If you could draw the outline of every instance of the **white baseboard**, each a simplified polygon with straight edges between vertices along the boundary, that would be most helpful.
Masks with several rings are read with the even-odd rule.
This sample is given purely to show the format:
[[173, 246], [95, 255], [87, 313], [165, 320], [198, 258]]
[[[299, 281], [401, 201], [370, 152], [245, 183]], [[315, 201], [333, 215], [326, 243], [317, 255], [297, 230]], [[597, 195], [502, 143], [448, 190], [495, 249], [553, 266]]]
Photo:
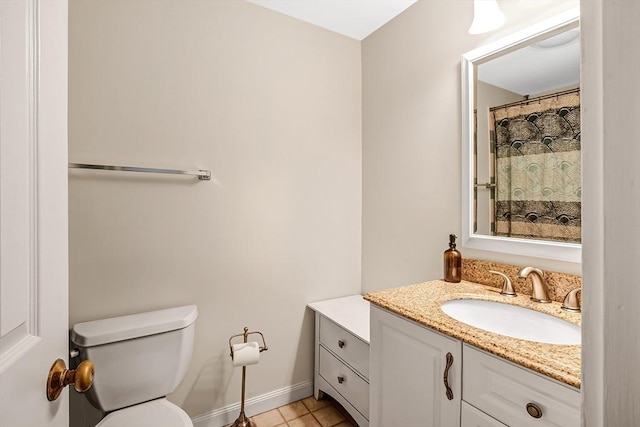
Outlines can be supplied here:
[[[305, 398], [313, 395], [313, 381], [308, 381], [269, 392], [265, 394], [245, 400], [245, 414], [250, 417]], [[238, 402], [196, 417], [191, 419], [195, 427], [220, 427], [228, 425], [232, 423], [237, 419], [240, 409], [240, 402]]]

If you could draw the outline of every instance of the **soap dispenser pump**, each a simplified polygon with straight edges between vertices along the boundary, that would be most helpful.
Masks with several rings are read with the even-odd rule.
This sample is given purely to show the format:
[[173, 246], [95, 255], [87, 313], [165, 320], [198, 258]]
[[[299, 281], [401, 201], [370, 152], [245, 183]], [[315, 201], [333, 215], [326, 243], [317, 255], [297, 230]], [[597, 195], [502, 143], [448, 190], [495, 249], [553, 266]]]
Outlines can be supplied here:
[[449, 235], [449, 248], [444, 253], [444, 280], [448, 282], [457, 283], [461, 281], [462, 255], [456, 248], [456, 242], [455, 244], [456, 237], [453, 233]]

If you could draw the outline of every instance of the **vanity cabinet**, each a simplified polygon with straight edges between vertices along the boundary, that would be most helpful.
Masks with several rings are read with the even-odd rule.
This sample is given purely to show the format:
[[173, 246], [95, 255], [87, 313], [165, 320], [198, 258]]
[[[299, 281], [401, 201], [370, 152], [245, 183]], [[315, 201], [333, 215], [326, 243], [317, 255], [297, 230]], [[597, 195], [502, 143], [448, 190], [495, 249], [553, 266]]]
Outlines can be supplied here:
[[[463, 351], [463, 400], [479, 410], [508, 426], [521, 427], [580, 427], [580, 407], [581, 401], [580, 392], [576, 389], [560, 383], [465, 344]], [[477, 426], [472, 422], [463, 427]]]
[[370, 354], [369, 347], [369, 303], [360, 295], [346, 297], [312, 303], [307, 305], [315, 311], [315, 359], [314, 396], [320, 400], [325, 392], [336, 400], [345, 408], [360, 427], [369, 427], [369, 369]]
[[[371, 307], [370, 374], [370, 422], [372, 427], [385, 427], [390, 426], [415, 427], [579, 427], [581, 398], [579, 390], [493, 355], [395, 314], [373, 305]], [[451, 392], [447, 393], [447, 384]]]
[[462, 342], [446, 336], [372, 305], [371, 310], [371, 338], [370, 347], [371, 355], [370, 378], [371, 389], [370, 422], [372, 427], [400, 426], [405, 427], [435, 427], [444, 426], [451, 427], [460, 426], [462, 363]]

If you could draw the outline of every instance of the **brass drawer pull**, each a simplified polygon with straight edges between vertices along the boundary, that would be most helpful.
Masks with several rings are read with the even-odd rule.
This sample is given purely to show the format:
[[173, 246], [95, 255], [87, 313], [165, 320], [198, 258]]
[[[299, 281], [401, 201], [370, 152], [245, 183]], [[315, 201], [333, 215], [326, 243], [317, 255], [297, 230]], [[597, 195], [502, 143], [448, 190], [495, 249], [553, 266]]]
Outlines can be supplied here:
[[345, 380], [346, 379], [342, 376], [338, 376], [337, 379], [339, 384], [342, 384]]
[[542, 416], [542, 410], [537, 404], [533, 403], [529, 403], [526, 405], [526, 409], [528, 413], [528, 414], [534, 418], [541, 418]]
[[339, 348], [344, 348], [345, 344], [345, 341], [341, 340], [338, 340], [338, 344]]
[[443, 377], [444, 383], [446, 390], [446, 395], [448, 399], [449, 400], [453, 400], [453, 393], [448, 383], [448, 376], [449, 370], [452, 365], [454, 360], [453, 356], [449, 351], [446, 355], [446, 366], [445, 368]]

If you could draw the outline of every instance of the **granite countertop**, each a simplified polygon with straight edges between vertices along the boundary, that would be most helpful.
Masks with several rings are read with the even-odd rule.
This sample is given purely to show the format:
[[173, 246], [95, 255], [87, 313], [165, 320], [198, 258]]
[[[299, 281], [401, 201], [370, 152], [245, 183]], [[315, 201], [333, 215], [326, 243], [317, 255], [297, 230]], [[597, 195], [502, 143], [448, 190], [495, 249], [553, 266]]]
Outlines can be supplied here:
[[561, 309], [561, 304], [556, 302], [544, 304], [531, 301], [529, 295], [519, 295], [510, 299], [499, 294], [500, 289], [471, 282], [449, 283], [442, 280], [435, 280], [427, 282], [369, 293], [363, 297], [374, 304], [411, 320], [505, 359], [574, 387], [580, 388], [581, 358], [581, 345], [555, 345], [517, 339], [493, 333], [467, 325], [448, 316], [439, 307], [445, 301], [457, 299], [476, 299], [502, 302], [536, 310], [561, 318], [577, 325], [581, 324], [581, 313], [571, 313]]

